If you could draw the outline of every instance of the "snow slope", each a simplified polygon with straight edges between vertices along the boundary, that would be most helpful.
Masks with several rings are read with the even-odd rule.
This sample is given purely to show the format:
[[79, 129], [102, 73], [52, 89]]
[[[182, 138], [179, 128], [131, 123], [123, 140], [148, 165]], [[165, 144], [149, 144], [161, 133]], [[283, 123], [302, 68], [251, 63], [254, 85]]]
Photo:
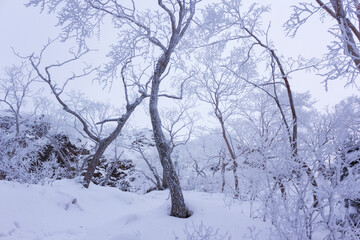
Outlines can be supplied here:
[[[137, 195], [132, 193], [124, 192], [114, 188], [91, 185], [89, 189], [85, 189], [78, 183], [73, 180], [63, 180], [43, 185], [28, 185], [4, 181], [0, 181], [0, 240], [18, 240], [23, 239], [52, 240], [143, 240], [200, 239], [204, 240], [227, 239], [271, 239], [269, 225], [259, 220], [249, 218], [248, 206], [232, 200], [221, 194], [214, 194], [195, 192], [185, 192], [184, 195], [188, 206], [193, 211], [193, 215], [187, 219], [180, 219], [169, 216], [170, 199], [167, 191], [156, 191], [143, 195]], [[254, 234], [259, 233], [257, 238], [250, 238], [250, 231]]]

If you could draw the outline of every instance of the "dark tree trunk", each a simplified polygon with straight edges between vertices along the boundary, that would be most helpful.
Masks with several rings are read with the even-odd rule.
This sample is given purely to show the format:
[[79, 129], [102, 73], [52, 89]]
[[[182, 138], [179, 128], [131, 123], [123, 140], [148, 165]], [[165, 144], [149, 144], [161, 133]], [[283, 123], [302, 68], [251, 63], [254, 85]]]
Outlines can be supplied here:
[[162, 186], [163, 189], [167, 189], [168, 187], [168, 186], [166, 178], [166, 173], [167, 172], [163, 171]]
[[239, 190], [239, 181], [238, 177], [237, 172], [238, 165], [236, 159], [233, 159], [233, 167], [232, 165], [233, 169], [234, 181], [235, 195], [234, 193], [235, 198], [239, 198], [240, 191]]
[[228, 165], [224, 163], [224, 159], [222, 159], [221, 166], [221, 171], [222, 181], [221, 192], [224, 192], [226, 183], [225, 175], [226, 165]]
[[171, 158], [171, 149], [169, 144], [164, 135], [162, 130], [160, 117], [157, 108], [157, 98], [150, 97], [150, 113], [156, 146], [159, 154], [160, 159], [163, 169], [165, 181], [169, 188], [171, 196], [171, 215], [177, 217], [183, 218], [188, 217], [188, 211], [185, 205], [184, 199], [180, 185], [180, 181], [179, 180]]
[[165, 183], [167, 184], [170, 191], [171, 199], [171, 216], [182, 218], [188, 217], [189, 213], [186, 207], [180, 184], [180, 182], [171, 158], [171, 154], [172, 150], [169, 143], [165, 137], [162, 129], [161, 120], [158, 110], [158, 102], [160, 85], [163, 73], [165, 72], [170, 61], [170, 58], [176, 47], [185, 33], [190, 24], [195, 12], [196, 1], [176, 1], [179, 8], [178, 13], [178, 20], [175, 15], [166, 5], [162, 0], [158, 0], [158, 5], [169, 15], [172, 32], [166, 47], [160, 43], [160, 41], [153, 37], [148, 40], [161, 48], [163, 52], [160, 58], [156, 62], [155, 69], [151, 81], [151, 91], [149, 105], [149, 111], [156, 145], [157, 149], [163, 169]]
[[103, 155], [108, 146], [112, 143], [119, 134], [132, 113], [135, 109], [142, 101], [146, 96], [147, 95], [143, 94], [135, 100], [132, 104], [128, 104], [126, 107], [126, 112], [122, 117], [117, 120], [117, 126], [113, 132], [106, 138], [97, 141], [99, 145], [94, 155], [90, 161], [87, 168], [87, 172], [85, 174], [83, 183], [84, 187], [88, 188], [96, 169], [100, 162], [100, 159]]
[[88, 164], [86, 174], [85, 172], [83, 186], [86, 188], [90, 187], [89, 186], [96, 169], [96, 168], [100, 163], [100, 159], [108, 146], [102, 143], [100, 143], [98, 148], [94, 155], [90, 160]]
[[158, 97], [160, 84], [161, 80], [161, 76], [164, 72], [169, 62], [171, 53], [174, 50], [170, 47], [168, 51], [164, 52], [160, 59], [158, 60], [152, 80], [152, 85], [149, 105], [149, 109], [155, 141], [157, 149], [163, 169], [164, 179], [168, 186], [170, 191], [171, 199], [171, 216], [173, 216], [181, 218], [185, 218], [189, 216], [188, 210], [187, 210], [177, 174], [172, 161], [171, 156], [172, 151], [169, 143], [165, 137], [162, 128], [161, 119], [158, 110]]

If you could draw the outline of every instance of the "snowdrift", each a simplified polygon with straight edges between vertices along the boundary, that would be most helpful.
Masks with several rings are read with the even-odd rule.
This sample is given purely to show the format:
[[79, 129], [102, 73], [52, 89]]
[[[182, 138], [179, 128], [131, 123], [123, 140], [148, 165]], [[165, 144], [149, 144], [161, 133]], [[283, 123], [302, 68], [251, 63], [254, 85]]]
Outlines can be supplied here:
[[82, 185], [73, 180], [62, 180], [40, 185], [31, 185], [4, 181], [0, 181], [0, 240], [17, 240], [21, 239], [54, 240], [143, 240], [199, 239], [206, 240], [229, 239], [269, 239], [271, 226], [258, 219], [249, 218], [248, 205], [236, 202], [222, 194], [213, 194], [197, 192], [184, 192], [185, 199], [193, 214], [190, 218], [180, 219], [169, 216], [170, 202], [168, 191], [154, 191], [145, 195], [139, 195], [127, 192], [123, 192], [115, 188], [92, 185], [86, 190]]

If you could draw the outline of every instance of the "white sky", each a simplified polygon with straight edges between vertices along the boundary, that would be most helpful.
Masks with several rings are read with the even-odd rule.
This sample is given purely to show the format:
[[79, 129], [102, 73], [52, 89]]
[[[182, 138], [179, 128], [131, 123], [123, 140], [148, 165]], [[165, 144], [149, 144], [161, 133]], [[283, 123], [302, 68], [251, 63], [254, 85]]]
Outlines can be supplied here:
[[[0, 70], [17, 62], [19, 60], [13, 55], [11, 46], [17, 51], [25, 55], [39, 51], [46, 42], [49, 37], [55, 38], [56, 34], [55, 26], [56, 20], [54, 16], [50, 16], [45, 13], [40, 14], [40, 8], [24, 8], [23, 3], [27, 1], [5, 0], [0, 0], [0, 30], [1, 34], [0, 43]], [[272, 3], [272, 11], [270, 16], [271, 20], [271, 28], [270, 35], [274, 42], [279, 54], [288, 57], [292, 56], [295, 57], [300, 54], [306, 57], [320, 57], [323, 52], [326, 51], [326, 43], [330, 41], [331, 37], [327, 32], [327, 25], [320, 23], [319, 19], [315, 17], [301, 29], [294, 40], [284, 36], [281, 26], [287, 19], [290, 14], [289, 4], [294, 4], [299, 1], [271, 0], [261, 1], [261, 3]], [[347, 96], [354, 94], [359, 94], [359, 90], [350, 88], [344, 89], [345, 81], [340, 80], [329, 84], [329, 92], [325, 91], [320, 78], [311, 73], [312, 74], [298, 74], [290, 81], [294, 91], [299, 92], [309, 91], [313, 97], [318, 100], [317, 107], [321, 108], [327, 105], [334, 105]], [[142, 0], [149, 4], [149, 0]], [[112, 96], [108, 95], [106, 99]]]

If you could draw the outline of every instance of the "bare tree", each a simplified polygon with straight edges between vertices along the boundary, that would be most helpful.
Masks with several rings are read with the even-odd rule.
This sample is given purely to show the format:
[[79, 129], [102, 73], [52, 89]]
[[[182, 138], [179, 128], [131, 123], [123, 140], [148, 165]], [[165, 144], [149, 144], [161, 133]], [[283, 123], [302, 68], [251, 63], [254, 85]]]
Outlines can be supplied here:
[[112, 174], [114, 173], [115, 169], [117, 169], [121, 163], [121, 158], [124, 152], [124, 150], [121, 151], [121, 153], [119, 153], [119, 147], [117, 141], [118, 138], [117, 138], [113, 141], [114, 149], [113, 151], [114, 155], [114, 159], [109, 166], [108, 168], [107, 166], [107, 172], [105, 178], [101, 181], [100, 185], [102, 186], [106, 186]]
[[128, 85], [125, 74], [127, 64], [124, 65], [121, 70], [121, 75], [125, 92], [126, 108], [126, 112], [121, 117], [113, 118], [109, 118], [95, 124], [103, 125], [108, 122], [115, 122], [116, 126], [108, 135], [104, 137], [96, 133], [90, 122], [85, 118], [75, 109], [71, 108], [68, 103], [66, 103], [62, 96], [66, 88], [67, 84], [71, 81], [85, 77], [89, 77], [91, 73], [98, 69], [88, 67], [84, 68], [82, 72], [78, 73], [74, 73], [68, 78], [64, 82], [62, 86], [56, 81], [56, 74], [53, 74], [53, 71], [57, 70], [79, 59], [89, 51], [85, 51], [78, 53], [71, 52], [73, 56], [65, 61], [46, 66], [42, 68], [41, 65], [42, 58], [45, 51], [50, 44], [47, 44], [38, 57], [34, 56], [34, 54], [29, 57], [29, 60], [41, 80], [47, 84], [54, 95], [57, 101], [63, 108], [66, 112], [70, 114], [80, 122], [83, 128], [84, 133], [94, 142], [96, 143], [96, 149], [94, 154], [88, 164], [86, 173], [84, 177], [84, 186], [88, 187], [94, 174], [96, 168], [99, 164], [101, 158], [109, 145], [114, 141], [137, 106], [139, 106], [143, 99], [147, 98], [146, 90], [138, 88], [140, 93], [133, 102], [130, 102], [127, 90]]
[[0, 90], [1, 97], [0, 104], [5, 105], [5, 108], [8, 108], [14, 117], [15, 121], [16, 133], [16, 137], [18, 137], [20, 132], [20, 117], [21, 110], [27, 98], [31, 97], [30, 85], [35, 81], [37, 76], [34, 73], [24, 61], [21, 65], [9, 67], [5, 69], [5, 78], [1, 79]]
[[[191, 108], [191, 104], [188, 100], [184, 100], [180, 101], [178, 100], [174, 100], [176, 101], [173, 106], [169, 109], [165, 109], [160, 112], [160, 116], [161, 116], [163, 120], [161, 124], [165, 132], [166, 136], [169, 140], [170, 154], [173, 154], [175, 149], [176, 148], [182, 145], [186, 145], [190, 139], [192, 132], [193, 128], [193, 124], [196, 119], [196, 116], [190, 116], [189, 112]], [[166, 181], [166, 174], [167, 173], [163, 172], [163, 187], [166, 188], [168, 187], [168, 183]], [[175, 160], [174, 165], [179, 163]], [[179, 174], [179, 167], [178, 169], [178, 176]]]
[[145, 129], [135, 130], [135, 128], [131, 135], [134, 136], [134, 140], [132, 140], [130, 145], [125, 145], [126, 148], [139, 154], [141, 159], [144, 160], [147, 167], [150, 171], [150, 174], [141, 167], [138, 171], [142, 173], [145, 177], [153, 183], [155, 187], [147, 190], [147, 191], [158, 190], [164, 190], [165, 187], [163, 183], [163, 179], [159, 170], [158, 169], [160, 163], [158, 160], [158, 156], [153, 137], [152, 131], [149, 129]]
[[168, 1], [158, 0], [156, 10], [148, 10], [142, 11], [136, 8], [137, 2], [133, 0], [125, 1], [121, 3], [117, 1], [91, 0], [83, 1], [75, 0], [66, 0], [61, 3], [56, 0], [29, 0], [28, 6], [41, 6], [43, 10], [47, 6], [51, 12], [59, 8], [59, 23], [63, 28], [62, 39], [68, 39], [74, 36], [79, 44], [78, 47], [79, 51], [86, 49], [87, 39], [99, 31], [103, 19], [110, 18], [114, 24], [114, 29], [119, 32], [119, 41], [112, 46], [112, 50], [109, 55], [112, 59], [111, 63], [107, 64], [106, 69], [107, 74], [113, 71], [131, 56], [140, 56], [147, 67], [142, 66], [142, 70], [134, 71], [134, 76], [148, 76], [149, 82], [140, 88], [145, 88], [151, 83], [149, 110], [156, 144], [161, 162], [166, 174], [166, 180], [170, 188], [172, 205], [170, 214], [177, 217], [187, 217], [189, 214], [186, 208], [179, 181], [171, 159], [171, 149], [163, 131], [158, 106], [159, 97], [182, 98], [160, 93], [160, 84], [169, 73], [172, 56], [178, 45], [189, 27], [195, 13], [195, 5], [200, 0], [172, 0]]
[[165, 182], [164, 181], [164, 173], [162, 178], [160, 176], [155, 166], [152, 164], [150, 159], [145, 155], [144, 151], [140, 145], [141, 144], [137, 144], [135, 147], [135, 151], [139, 152], [140, 153], [143, 160], [145, 161], [153, 176], [153, 178], [148, 177], [143, 171], [143, 174], [154, 183], [157, 190], [162, 190], [167, 187]]
[[166, 45], [161, 44], [158, 39], [152, 42], [161, 48], [162, 52], [161, 56], [156, 62], [155, 68], [151, 80], [152, 82], [149, 108], [152, 125], [154, 133], [154, 137], [158, 151], [161, 163], [166, 174], [166, 181], [170, 188], [172, 202], [171, 215], [178, 217], [186, 217], [190, 215], [186, 207], [182, 193], [179, 180], [171, 158], [171, 148], [163, 132], [160, 115], [158, 109], [158, 102], [159, 98], [160, 84], [163, 80], [163, 76], [169, 64], [172, 54], [184, 35], [190, 24], [195, 13], [195, 6], [198, 1], [197, 0], [185, 1], [170, 1], [166, 4], [161, 0], [157, 1], [162, 10], [168, 14], [169, 25], [171, 28], [171, 32]]
[[[234, 64], [227, 67], [231, 72], [244, 81], [262, 90], [273, 99], [278, 107], [288, 136], [291, 155], [291, 159], [298, 165], [293, 171], [300, 177], [299, 169], [304, 170], [312, 182], [314, 189], [317, 189], [317, 183], [313, 176], [313, 172], [306, 162], [298, 158], [298, 121], [294, 99], [292, 90], [290, 86], [289, 77], [291, 73], [302, 70], [314, 67], [314, 63], [310, 61], [288, 59], [287, 61], [282, 60], [277, 53], [268, 37], [269, 26], [264, 32], [261, 26], [261, 16], [270, 9], [267, 7], [253, 5], [246, 11], [242, 11], [242, 4], [241, 0], [222, 0], [220, 4], [210, 6], [212, 10], [204, 16], [204, 24], [211, 25], [207, 28], [209, 32], [217, 32], [217, 36], [219, 36], [221, 40], [211, 40], [211, 44], [218, 43], [226, 44], [228, 42], [236, 42], [248, 47], [247, 54], [243, 57], [251, 59], [258, 55], [259, 53], [263, 53], [256, 60], [258, 66], [265, 64], [264, 72], [268, 73], [269, 75], [257, 82], [251, 81], [243, 77], [242, 63], [240, 60], [238, 69], [233, 68]], [[284, 87], [286, 91], [288, 99], [286, 105], [289, 105], [290, 112], [285, 111], [285, 104], [280, 102], [278, 92], [280, 87]], [[317, 197], [314, 191], [314, 208], [317, 204]], [[214, 21], [214, 16], [222, 15], [221, 19]]]
[[[206, 47], [200, 51], [196, 52], [196, 66], [195, 66], [197, 74], [193, 76], [194, 87], [194, 91], [200, 100], [209, 104], [213, 111], [214, 115], [217, 120], [221, 130], [221, 135], [232, 163], [232, 169], [234, 177], [234, 181], [235, 197], [239, 197], [239, 182], [237, 173], [238, 163], [238, 155], [232, 141], [231, 135], [227, 126], [229, 118], [234, 118], [237, 110], [242, 101], [242, 97], [245, 86], [243, 81], [225, 67], [231, 64], [230, 60], [225, 60], [220, 56], [224, 55], [224, 50], [216, 44], [215, 45]], [[242, 70], [244, 74], [243, 77], [246, 78], [250, 76], [250, 71], [245, 70], [250, 66], [250, 62], [246, 64], [244, 61]], [[222, 164], [223, 168], [225, 168], [224, 162]], [[236, 53], [241, 50], [237, 49]]]
[[[174, 166], [179, 176], [180, 170], [179, 163], [177, 160], [178, 155], [177, 154], [176, 148], [186, 145], [191, 136], [193, 128], [193, 124], [196, 119], [194, 115], [190, 116], [189, 111], [191, 108], [191, 103], [185, 99], [181, 101], [175, 99], [173, 104], [169, 104], [170, 107], [161, 110], [160, 114], [163, 120], [162, 125], [164, 133], [169, 140], [169, 144], [171, 149], [171, 153], [174, 158]], [[157, 165], [154, 160], [158, 160], [159, 156], [149, 149], [157, 151], [155, 142], [153, 138], [151, 138], [144, 133], [134, 133], [136, 139], [129, 148], [137, 152], [145, 162], [151, 173], [151, 176], [143, 171], [141, 171], [155, 186], [156, 189], [161, 190], [168, 188], [168, 185], [166, 181], [166, 172], [162, 170], [162, 176], [161, 176], [161, 171], [157, 169]]]

